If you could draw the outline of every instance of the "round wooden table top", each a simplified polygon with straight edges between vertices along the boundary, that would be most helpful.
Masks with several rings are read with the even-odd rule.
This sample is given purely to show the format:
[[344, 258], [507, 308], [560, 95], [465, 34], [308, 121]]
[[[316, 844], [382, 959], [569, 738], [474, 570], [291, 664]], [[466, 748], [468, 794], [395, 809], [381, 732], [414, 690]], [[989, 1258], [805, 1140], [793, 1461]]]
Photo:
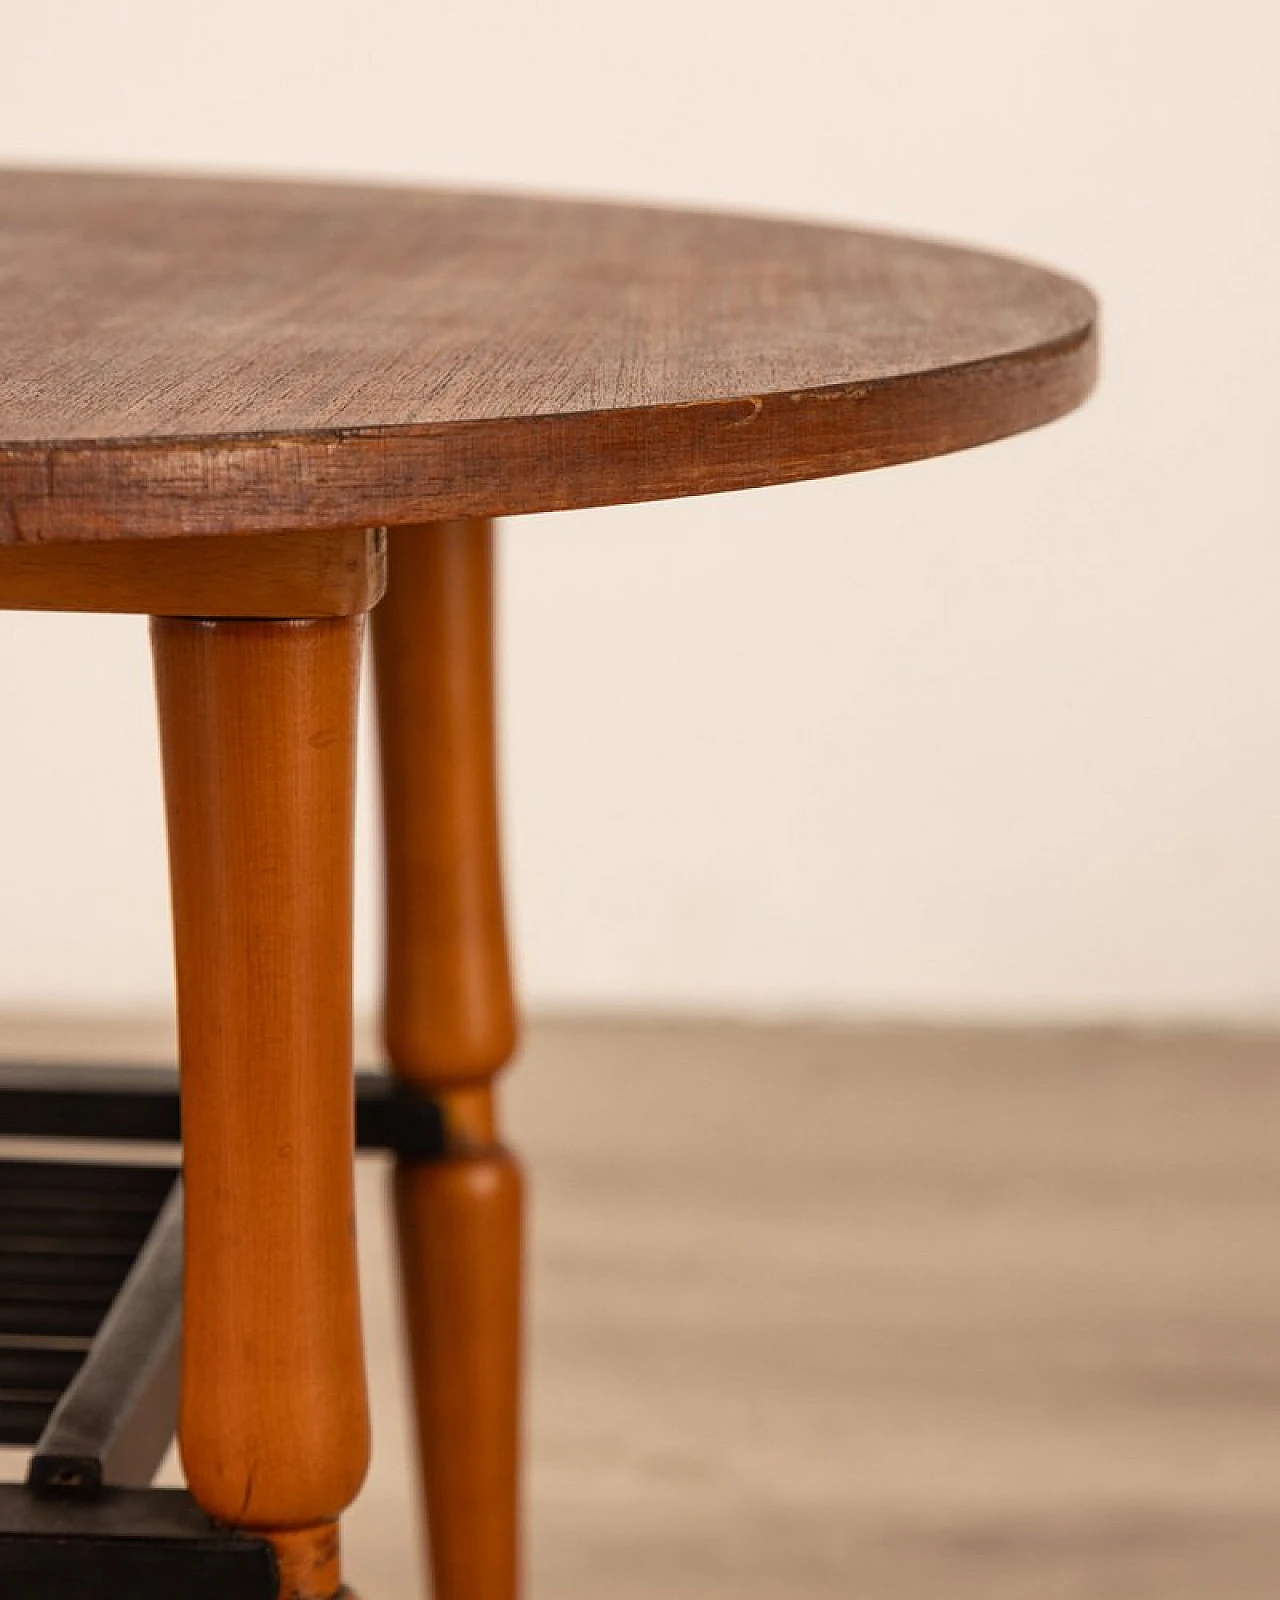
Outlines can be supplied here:
[[74, 540], [396, 524], [644, 500], [767, 484], [888, 465], [979, 444], [1054, 419], [1083, 400], [1096, 374], [1095, 301], [1080, 284], [1018, 261], [917, 239], [752, 217], [446, 190], [15, 170], [0, 179], [0, 541]]

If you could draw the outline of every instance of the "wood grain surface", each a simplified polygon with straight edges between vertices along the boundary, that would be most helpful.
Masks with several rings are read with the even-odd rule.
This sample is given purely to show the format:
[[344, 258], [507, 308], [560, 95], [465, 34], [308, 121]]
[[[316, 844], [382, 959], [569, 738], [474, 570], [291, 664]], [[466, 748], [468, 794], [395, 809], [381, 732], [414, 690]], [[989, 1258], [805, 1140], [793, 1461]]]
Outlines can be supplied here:
[[392, 1188], [399, 1246], [401, 1291], [406, 1321], [434, 1600], [515, 1600], [521, 1591], [520, 1466], [520, 1405], [524, 1183], [521, 1167], [511, 1154], [497, 1147], [488, 1153], [459, 1155], [441, 1163], [398, 1164]]
[[373, 616], [385, 842], [386, 972], [384, 1039], [394, 1073], [433, 1092], [444, 1114], [448, 1160], [398, 1164], [393, 1193], [435, 1600], [512, 1600], [519, 1590], [521, 1294], [523, 1179], [518, 1162], [499, 1142], [493, 1080], [515, 1050], [518, 1026], [506, 936], [500, 856], [495, 727], [492, 528], [485, 521], [455, 521], [394, 531], [390, 537], [387, 596]]
[[[378, 719], [383, 823], [386, 991], [384, 1025], [387, 1057], [400, 1075], [447, 1098], [486, 1086], [514, 1053], [518, 1026], [506, 930], [500, 847], [495, 715], [493, 532], [485, 522], [459, 521], [393, 532], [389, 542], [387, 593], [371, 619]], [[465, 1120], [448, 1130], [453, 1148], [488, 1149], [493, 1127], [467, 1128]]]
[[794, 222], [515, 196], [395, 188], [19, 171], [0, 174], [0, 541], [84, 540], [424, 522], [694, 494], [870, 468], [966, 447], [1048, 421], [1083, 400], [1095, 374], [1094, 300], [1082, 286], [1027, 264], [934, 243]]
[[232, 536], [100, 543], [0, 545], [0, 609], [252, 618], [309, 618], [360, 614], [372, 608], [384, 593], [386, 533], [380, 528], [313, 533], [305, 530], [260, 535], [249, 541]]
[[153, 631], [173, 896], [186, 1208], [180, 1444], [191, 1494], [209, 1516], [274, 1537], [311, 1529], [310, 1538], [285, 1540], [296, 1600], [332, 1595], [336, 1581], [336, 1518], [355, 1496], [368, 1467], [369, 1441], [354, 1235], [351, 1031], [351, 897], [355, 719], [362, 618], [342, 617], [300, 622], [155, 619]]

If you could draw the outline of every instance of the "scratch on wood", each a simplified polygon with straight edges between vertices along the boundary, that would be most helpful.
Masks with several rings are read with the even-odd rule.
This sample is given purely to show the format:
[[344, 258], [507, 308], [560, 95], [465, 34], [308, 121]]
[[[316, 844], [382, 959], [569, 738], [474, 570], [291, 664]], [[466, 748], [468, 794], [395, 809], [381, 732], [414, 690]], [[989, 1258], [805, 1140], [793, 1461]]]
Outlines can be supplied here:
[[792, 392], [789, 397], [793, 404], [798, 404], [811, 401], [823, 402], [859, 400], [871, 393], [873, 385], [863, 383], [836, 387], [829, 387]]
[[733, 420], [728, 424], [730, 427], [737, 428], [748, 426], [758, 418], [762, 411], [764, 402], [762, 396], [750, 396], [737, 403], [744, 404], [751, 408], [747, 415]]

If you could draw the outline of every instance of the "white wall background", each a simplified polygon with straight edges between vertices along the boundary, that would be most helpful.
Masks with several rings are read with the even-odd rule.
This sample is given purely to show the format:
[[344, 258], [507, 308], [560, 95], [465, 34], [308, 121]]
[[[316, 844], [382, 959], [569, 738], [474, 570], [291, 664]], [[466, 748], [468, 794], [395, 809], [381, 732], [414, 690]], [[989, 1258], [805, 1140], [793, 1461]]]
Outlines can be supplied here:
[[[1073, 420], [969, 455], [846, 480], [690, 502], [535, 519], [507, 525], [503, 597], [509, 848], [519, 966], [535, 1004], [1106, 1017], [1151, 1015], [1280, 1019], [1280, 388], [1280, 97], [1274, 87], [1280, 28], [1266, 0], [912, 3], [908, 0], [655, 0], [636, 8], [579, 0], [227, 0], [208, 10], [157, 0], [6, 0], [0, 61], [0, 159], [450, 180], [746, 207], [951, 235], [1059, 264], [1091, 280], [1105, 298], [1106, 370], [1100, 396]], [[0, 617], [0, 1005], [151, 1006], [169, 991], [164, 868], [144, 626], [135, 620]], [[376, 940], [372, 826], [364, 842], [361, 989], [372, 999]]]

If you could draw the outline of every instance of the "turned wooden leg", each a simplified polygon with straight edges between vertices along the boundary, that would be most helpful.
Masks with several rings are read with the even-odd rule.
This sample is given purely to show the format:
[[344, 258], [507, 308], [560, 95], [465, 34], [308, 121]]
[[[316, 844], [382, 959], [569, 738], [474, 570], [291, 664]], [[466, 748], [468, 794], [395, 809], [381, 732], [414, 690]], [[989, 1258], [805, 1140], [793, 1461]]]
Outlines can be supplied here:
[[153, 634], [169, 832], [175, 931], [186, 1192], [186, 1239], [180, 1447], [192, 1495], [212, 1518], [269, 1538], [280, 1562], [282, 1600], [329, 1600], [339, 1589], [337, 1518], [357, 1493], [368, 1463], [368, 1434], [354, 1236], [350, 969], [353, 747], [361, 620], [339, 616], [307, 621], [155, 620]]
[[492, 1080], [513, 1052], [517, 1032], [505, 933], [499, 853], [494, 743], [491, 526], [484, 521], [457, 521], [392, 532], [387, 595], [373, 620], [386, 839], [386, 1047], [396, 1074], [436, 1095], [444, 1109], [449, 1149], [445, 1162], [398, 1165], [394, 1187], [435, 1600], [511, 1600], [518, 1590], [518, 1491], [522, 1185], [520, 1168], [496, 1136]]

